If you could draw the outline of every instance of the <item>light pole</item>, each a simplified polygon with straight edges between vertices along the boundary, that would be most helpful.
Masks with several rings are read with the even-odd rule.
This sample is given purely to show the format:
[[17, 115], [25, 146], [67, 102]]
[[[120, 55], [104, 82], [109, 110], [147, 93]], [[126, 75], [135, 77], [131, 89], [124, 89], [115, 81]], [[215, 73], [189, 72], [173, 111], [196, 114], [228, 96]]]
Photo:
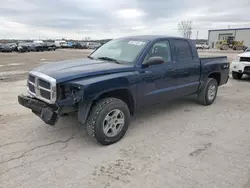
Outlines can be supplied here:
[[196, 37], [196, 41], [198, 39], [199, 31], [197, 31]]

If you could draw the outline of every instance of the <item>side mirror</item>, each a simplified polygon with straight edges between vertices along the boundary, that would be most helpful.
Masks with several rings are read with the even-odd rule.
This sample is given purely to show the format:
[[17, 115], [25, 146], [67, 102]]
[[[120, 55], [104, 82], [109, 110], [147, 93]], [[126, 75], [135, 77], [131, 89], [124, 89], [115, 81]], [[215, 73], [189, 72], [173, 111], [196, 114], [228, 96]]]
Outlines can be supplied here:
[[156, 57], [150, 57], [144, 64], [143, 62], [143, 67], [147, 67], [148, 66], [160, 64], [164, 63], [164, 59], [163, 58], [159, 56], [154, 56]]

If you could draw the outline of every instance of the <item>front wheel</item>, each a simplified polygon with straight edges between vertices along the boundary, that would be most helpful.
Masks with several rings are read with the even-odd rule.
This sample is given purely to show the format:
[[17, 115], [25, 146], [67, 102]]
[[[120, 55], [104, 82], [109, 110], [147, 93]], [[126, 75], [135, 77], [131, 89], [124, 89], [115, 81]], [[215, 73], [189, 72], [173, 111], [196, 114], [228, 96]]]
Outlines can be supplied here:
[[102, 145], [109, 145], [118, 142], [125, 134], [128, 128], [128, 127], [130, 120], [130, 112], [128, 107], [126, 103], [119, 99], [115, 98], [104, 98], [97, 102], [92, 108], [88, 117], [86, 127], [87, 127], [87, 131], [90, 137], [94, 140], [95, 140]]
[[202, 90], [198, 95], [198, 99], [201, 104], [206, 105], [210, 105], [215, 101], [217, 94], [218, 89], [218, 85], [217, 81], [213, 78], [208, 78], [208, 79], [204, 86]]
[[241, 79], [243, 75], [242, 73], [234, 72], [233, 70], [232, 75], [233, 79]]

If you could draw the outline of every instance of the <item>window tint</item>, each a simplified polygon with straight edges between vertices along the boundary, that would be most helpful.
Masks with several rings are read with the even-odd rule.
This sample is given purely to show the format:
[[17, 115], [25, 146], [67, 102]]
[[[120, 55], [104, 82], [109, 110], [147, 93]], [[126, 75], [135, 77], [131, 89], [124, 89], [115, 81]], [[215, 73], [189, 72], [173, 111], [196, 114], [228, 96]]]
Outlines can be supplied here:
[[178, 60], [189, 60], [193, 58], [192, 55], [191, 49], [189, 43], [185, 40], [175, 40], [174, 44], [175, 42], [175, 44], [177, 55]]
[[149, 51], [145, 60], [149, 59], [151, 57], [159, 56], [163, 58], [164, 60], [164, 62], [168, 62], [171, 61], [171, 54], [170, 45], [168, 41], [159, 41], [158, 43], [157, 41]]

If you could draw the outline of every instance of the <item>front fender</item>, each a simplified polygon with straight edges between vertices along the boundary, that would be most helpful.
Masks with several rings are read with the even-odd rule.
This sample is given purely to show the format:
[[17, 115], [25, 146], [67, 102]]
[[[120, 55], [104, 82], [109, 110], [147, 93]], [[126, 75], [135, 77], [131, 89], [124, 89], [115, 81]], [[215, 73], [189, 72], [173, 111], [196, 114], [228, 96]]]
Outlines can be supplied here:
[[81, 80], [77, 80], [70, 83], [78, 85], [84, 88], [82, 99], [82, 101], [85, 101], [94, 100], [104, 93], [118, 89], [128, 89], [135, 97], [135, 89], [134, 85], [136, 84], [137, 80], [137, 75], [133, 72], [122, 72], [124, 73], [119, 73], [106, 75], [95, 77], [86, 78]]
[[83, 94], [82, 98], [79, 102], [78, 109], [78, 120], [83, 123], [87, 122], [86, 121], [92, 105], [95, 100], [105, 93], [121, 89], [125, 89], [129, 90], [132, 95], [134, 101], [135, 101], [136, 87], [136, 74], [133, 72], [126, 72], [122, 73], [119, 73], [88, 78], [83, 79], [70, 82], [72, 84], [80, 86], [83, 88]]

